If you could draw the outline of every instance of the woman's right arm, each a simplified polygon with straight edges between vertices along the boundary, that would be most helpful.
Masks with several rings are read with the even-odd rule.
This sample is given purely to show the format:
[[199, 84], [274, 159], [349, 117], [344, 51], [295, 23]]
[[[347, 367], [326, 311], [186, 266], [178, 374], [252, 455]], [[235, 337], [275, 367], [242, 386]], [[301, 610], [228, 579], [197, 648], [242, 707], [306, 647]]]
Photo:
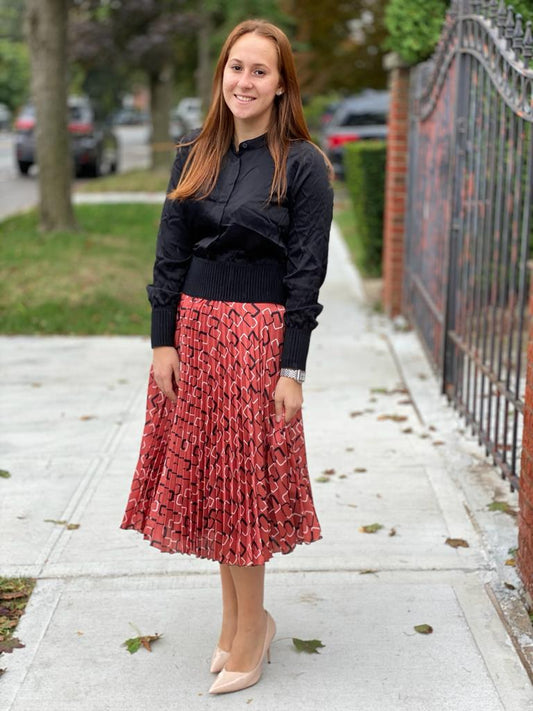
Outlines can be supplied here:
[[[152, 347], [173, 346], [176, 323], [176, 316], [181, 290], [192, 256], [193, 242], [187, 224], [184, 201], [166, 199], [162, 211], [157, 237], [156, 254], [153, 270], [153, 282], [147, 286], [148, 297], [152, 307], [151, 338]], [[178, 149], [167, 188], [167, 193], [174, 189], [179, 180], [186, 157], [187, 147]]]
[[[151, 332], [151, 342], [153, 350], [153, 372], [156, 383], [162, 392], [172, 401], [176, 401], [176, 389], [179, 377], [179, 357], [174, 345], [177, 312], [182, 286], [191, 260], [193, 244], [187, 225], [184, 202], [166, 198], [163, 206], [157, 239], [156, 254], [153, 272], [153, 282], [147, 286], [148, 297], [152, 307]], [[180, 148], [176, 156], [167, 189], [167, 193], [174, 189], [179, 180], [186, 157], [186, 149]]]

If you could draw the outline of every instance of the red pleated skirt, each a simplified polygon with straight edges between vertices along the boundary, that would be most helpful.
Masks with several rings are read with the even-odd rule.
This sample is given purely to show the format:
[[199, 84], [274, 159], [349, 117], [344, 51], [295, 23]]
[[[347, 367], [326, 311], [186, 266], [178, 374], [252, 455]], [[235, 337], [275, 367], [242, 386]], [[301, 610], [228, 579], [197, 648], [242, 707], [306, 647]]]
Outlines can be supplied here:
[[322, 537], [313, 501], [307, 465], [303, 424], [301, 412], [287, 424], [275, 421], [274, 391], [279, 375], [284, 328], [284, 307], [278, 304], [229, 302], [204, 299], [183, 294], [178, 312], [175, 342], [181, 365], [176, 404], [160, 393], [150, 370], [145, 423], [138, 462], [120, 529], [136, 529], [154, 546], [164, 552], [179, 552], [231, 565], [247, 566], [264, 564], [275, 552], [290, 553], [299, 543], [310, 543]]

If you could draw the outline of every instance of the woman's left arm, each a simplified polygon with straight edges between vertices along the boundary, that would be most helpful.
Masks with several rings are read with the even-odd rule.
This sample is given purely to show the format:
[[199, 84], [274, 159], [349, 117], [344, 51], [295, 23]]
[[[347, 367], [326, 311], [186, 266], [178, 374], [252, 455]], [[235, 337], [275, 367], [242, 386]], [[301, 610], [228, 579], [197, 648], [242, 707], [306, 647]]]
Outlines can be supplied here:
[[[324, 307], [318, 302], [319, 290], [325, 278], [327, 268], [328, 248], [333, 208], [333, 192], [327, 166], [322, 155], [312, 144], [305, 143], [293, 148], [301, 152], [288, 169], [288, 194], [290, 217], [289, 235], [287, 245], [287, 268], [284, 280], [287, 296], [285, 307], [285, 332], [281, 363], [281, 369], [305, 371], [307, 357], [312, 330], [318, 325], [317, 317]], [[295, 402], [301, 401], [296, 413], [303, 402], [301, 384], [291, 378], [280, 377], [276, 389], [276, 412], [282, 395], [286, 423], [294, 416]]]

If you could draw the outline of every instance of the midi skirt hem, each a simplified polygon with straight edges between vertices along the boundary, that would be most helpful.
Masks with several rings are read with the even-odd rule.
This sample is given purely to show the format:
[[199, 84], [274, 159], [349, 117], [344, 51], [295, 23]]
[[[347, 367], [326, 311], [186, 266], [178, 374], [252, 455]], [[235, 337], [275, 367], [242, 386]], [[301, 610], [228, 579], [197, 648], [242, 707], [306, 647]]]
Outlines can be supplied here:
[[265, 564], [275, 553], [289, 554], [298, 544], [314, 542], [322, 537], [314, 506], [307, 464], [302, 414], [300, 410], [288, 423], [276, 419], [274, 395], [279, 376], [284, 330], [284, 306], [277, 304], [216, 301], [182, 294], [177, 316], [175, 343], [180, 362], [176, 402], [172, 402], [160, 391], [150, 368], [146, 405], [146, 416], [138, 461], [120, 528], [135, 530], [162, 552], [181, 553], [230, 565], [248, 566]]
[[[216, 557], [190, 550], [186, 550], [181, 548], [173, 549], [166, 547], [162, 543], [151, 538], [151, 536], [133, 525], [121, 525], [120, 528], [124, 530], [132, 530], [136, 531], [142, 536], [144, 540], [148, 541], [149, 545], [165, 553], [173, 554], [177, 553], [215, 562], [219, 563], [232, 565], [233, 564], [238, 565], [238, 563], [228, 563], [226, 557], [223, 555]], [[245, 563], [243, 567], [250, 567], [256, 565], [263, 565], [273, 558], [274, 555], [279, 554], [286, 555], [291, 553], [300, 545], [307, 545], [322, 539], [323, 537], [321, 533], [307, 540], [303, 539], [295, 541], [291, 546], [286, 549], [277, 549], [265, 550], [264, 554], [252, 562]]]

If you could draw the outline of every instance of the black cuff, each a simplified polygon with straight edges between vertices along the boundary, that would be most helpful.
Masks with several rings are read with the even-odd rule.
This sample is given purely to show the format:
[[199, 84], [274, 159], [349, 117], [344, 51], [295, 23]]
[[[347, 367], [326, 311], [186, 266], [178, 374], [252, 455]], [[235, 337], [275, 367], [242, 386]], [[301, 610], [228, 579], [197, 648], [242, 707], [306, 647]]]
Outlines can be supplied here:
[[305, 370], [307, 356], [309, 348], [311, 334], [311, 330], [305, 330], [294, 328], [286, 328], [285, 333], [281, 361], [281, 367], [301, 370]]
[[151, 342], [152, 348], [163, 346], [174, 346], [175, 340], [177, 306], [174, 307], [156, 308], [152, 310], [151, 321]]

